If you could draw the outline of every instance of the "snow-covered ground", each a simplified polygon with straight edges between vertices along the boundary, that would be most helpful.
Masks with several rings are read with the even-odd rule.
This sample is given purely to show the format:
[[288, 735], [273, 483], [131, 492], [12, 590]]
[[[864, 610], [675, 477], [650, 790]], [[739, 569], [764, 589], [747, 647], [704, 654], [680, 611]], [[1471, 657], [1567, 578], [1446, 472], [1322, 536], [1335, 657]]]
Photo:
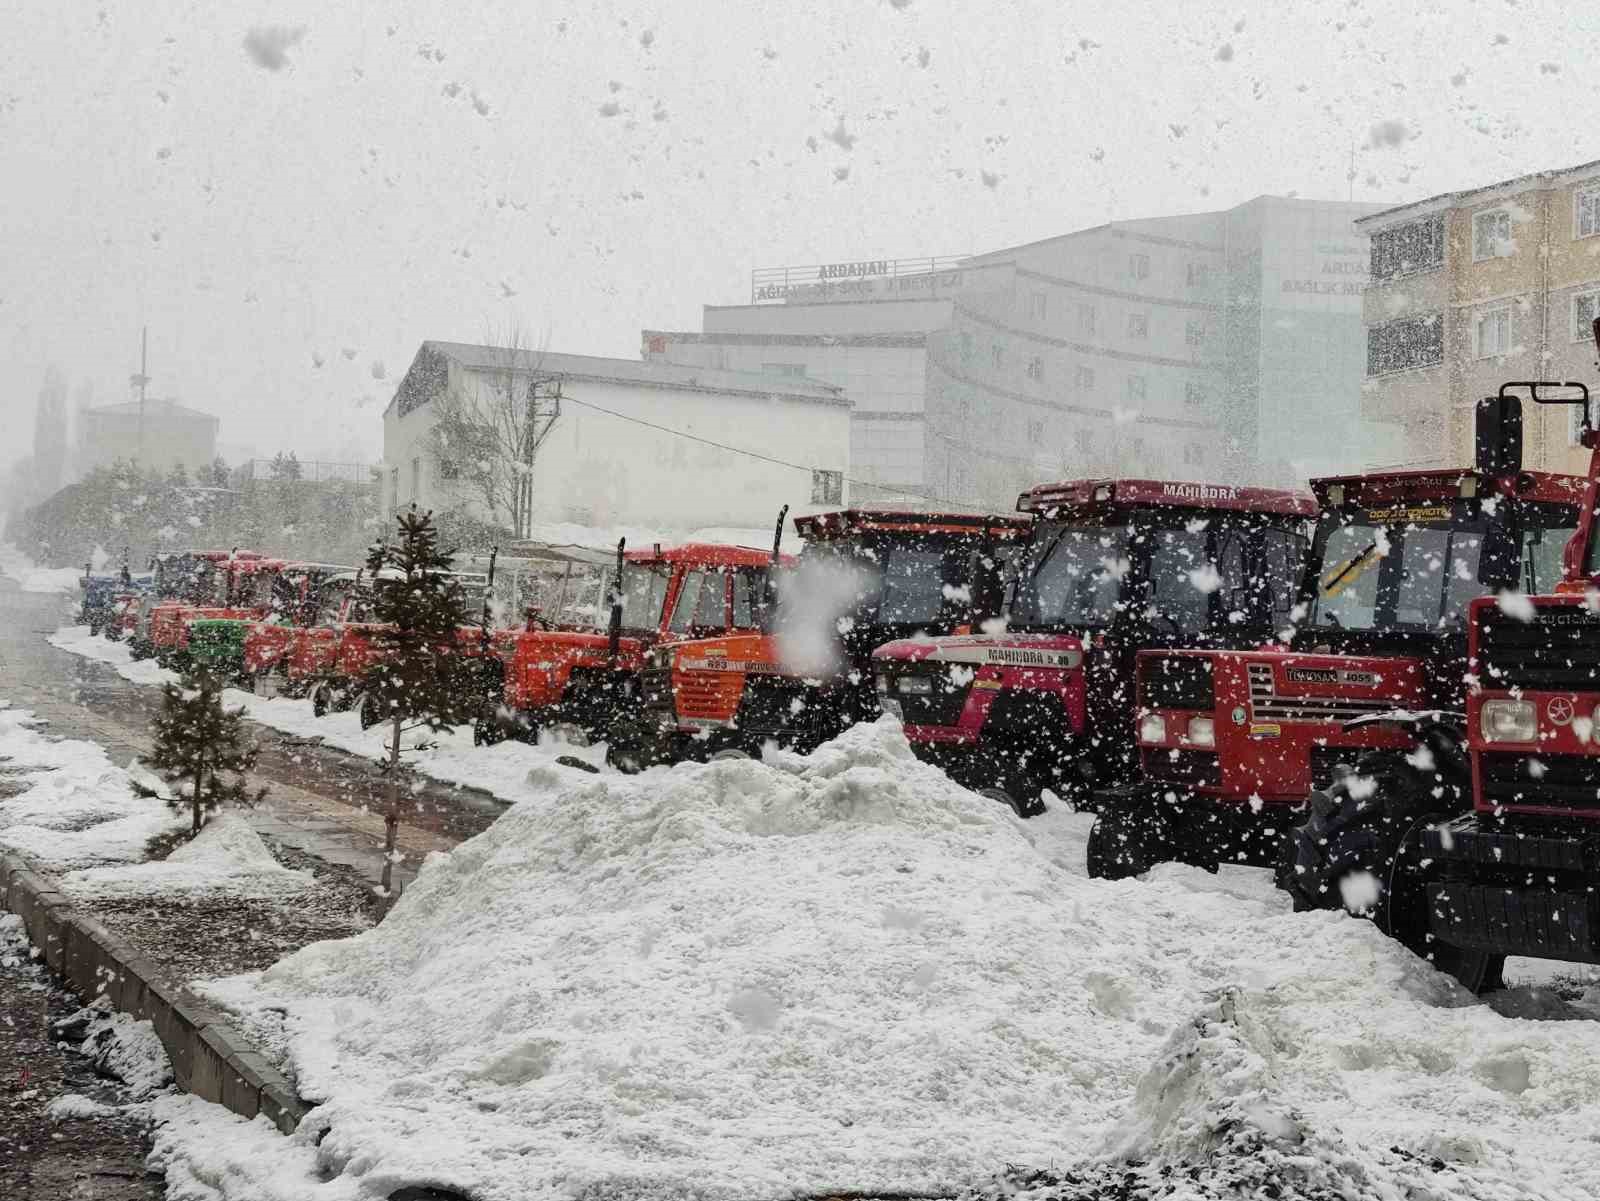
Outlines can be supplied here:
[[953, 1191], [1011, 1165], [1064, 1167], [1126, 1157], [1201, 1169], [1213, 1183], [1268, 1168], [1291, 1197], [1574, 1198], [1600, 1195], [1600, 1024], [1509, 1018], [1471, 998], [1359, 919], [1291, 913], [1260, 872], [1160, 868], [1145, 881], [1101, 882], [1082, 875], [1083, 817], [1059, 811], [1024, 823], [915, 760], [893, 720], [858, 728], [815, 753], [555, 781], [519, 803], [482, 835], [430, 861], [385, 923], [358, 938], [312, 945], [262, 973], [211, 983], [209, 995], [260, 1021], [282, 1020], [301, 1091], [321, 1104], [292, 1141], [192, 1101], [164, 1102], [156, 1158], [215, 1190], [186, 1195], [253, 1199], [377, 1197], [405, 1184], [436, 1183], [486, 1199], [561, 1196], [749, 1198], [848, 1191]]
[[0, 792], [0, 849], [20, 851], [51, 868], [65, 870], [139, 862], [151, 838], [181, 827], [185, 819], [173, 813], [162, 800], [137, 795], [128, 771], [115, 765], [97, 743], [53, 737], [28, 711], [9, 707], [0, 700], [0, 783], [9, 786]]

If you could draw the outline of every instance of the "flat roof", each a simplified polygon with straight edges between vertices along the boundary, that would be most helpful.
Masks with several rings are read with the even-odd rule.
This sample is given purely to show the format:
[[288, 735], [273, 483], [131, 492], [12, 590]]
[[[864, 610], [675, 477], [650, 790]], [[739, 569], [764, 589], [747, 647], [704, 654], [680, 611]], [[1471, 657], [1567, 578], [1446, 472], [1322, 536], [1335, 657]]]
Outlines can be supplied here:
[[[730, 345], [834, 346], [896, 348], [924, 348], [928, 339], [927, 333], [811, 334], [711, 331], [706, 332], [654, 330], [641, 330], [642, 339], [664, 338], [674, 342], [693, 344]], [[788, 306], [762, 305], [757, 307], [767, 311]]]
[[800, 378], [646, 361], [575, 355], [426, 340], [423, 344], [470, 370], [507, 370], [562, 378], [757, 397], [782, 397], [818, 404], [848, 408], [852, 402], [844, 396], [842, 388]]

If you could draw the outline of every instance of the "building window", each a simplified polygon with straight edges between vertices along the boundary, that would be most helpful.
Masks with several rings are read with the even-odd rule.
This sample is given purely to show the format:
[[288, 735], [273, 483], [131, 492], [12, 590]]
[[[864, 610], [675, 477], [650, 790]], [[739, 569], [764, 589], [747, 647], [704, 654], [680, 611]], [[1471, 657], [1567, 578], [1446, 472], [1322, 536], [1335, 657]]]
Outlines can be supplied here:
[[1600, 234], [1600, 186], [1593, 186], [1577, 190], [1574, 194], [1574, 238], [1585, 238]]
[[1035, 291], [1030, 296], [1030, 316], [1035, 319], [1043, 320], [1046, 316], [1047, 308], [1047, 297], [1044, 291]]
[[1043, 359], [1039, 356], [1032, 356], [1029, 361], [1026, 370], [1028, 378], [1038, 381], [1043, 379]]
[[1093, 391], [1095, 386], [1095, 373], [1093, 368], [1085, 366], [1079, 366], [1076, 371], [1075, 380], [1076, 390], [1081, 393], [1089, 393]]
[[1127, 377], [1126, 389], [1127, 399], [1135, 401], [1145, 401], [1147, 392], [1146, 377], [1138, 374], [1134, 374]]
[[1512, 252], [1509, 210], [1499, 209], [1478, 213], [1473, 218], [1473, 262], [1509, 256]]
[[1129, 313], [1128, 318], [1128, 335], [1132, 338], [1146, 338], [1148, 334], [1148, 314], [1142, 313]]
[[763, 373], [788, 377], [804, 377], [806, 373], [806, 365], [789, 363], [763, 363], [761, 369]]
[[1185, 384], [1185, 405], [1189, 407], [1199, 407], [1204, 406], [1207, 400], [1207, 391], [1204, 385], [1192, 381]]
[[1203, 287], [1208, 283], [1210, 270], [1208, 264], [1197, 262], [1190, 262], [1187, 266], [1186, 276], [1187, 286], [1192, 288]]
[[1589, 341], [1593, 336], [1593, 323], [1596, 317], [1600, 315], [1600, 293], [1592, 292], [1575, 295], [1572, 299], [1573, 340], [1577, 342]]
[[1443, 323], [1438, 313], [1422, 317], [1398, 320], [1368, 329], [1368, 376], [1377, 376], [1396, 371], [1437, 364], [1443, 360]]
[[1192, 347], [1197, 347], [1203, 344], [1205, 333], [1205, 323], [1201, 320], [1192, 319], [1185, 322], [1185, 336], [1186, 344]]
[[1143, 280], [1148, 278], [1150, 274], [1150, 260], [1147, 254], [1131, 254], [1129, 261], [1129, 273], [1131, 278], [1135, 280]]
[[441, 458], [437, 460], [438, 476], [441, 480], [454, 481], [460, 479], [460, 466], [456, 460], [449, 458]]
[[1444, 215], [1437, 215], [1375, 232], [1371, 235], [1370, 254], [1370, 275], [1375, 282], [1439, 267], [1444, 262]]
[[1510, 350], [1512, 327], [1510, 306], [1485, 311], [1477, 315], [1474, 325], [1474, 357], [1483, 358], [1505, 355]]
[[1004, 360], [1004, 350], [1000, 343], [996, 343], [992, 345], [992, 360], [993, 366], [996, 370], [1003, 368]]
[[420, 500], [421, 480], [421, 457], [414, 457], [411, 461], [410, 498], [414, 503]]
[[1096, 311], [1093, 305], [1087, 304], [1079, 304], [1077, 308], [1077, 324], [1078, 332], [1082, 335], [1093, 336], [1096, 331]]
[[837, 505], [843, 503], [843, 471], [812, 470], [811, 503], [821, 505]]
[[1031, 446], [1036, 447], [1043, 442], [1045, 435], [1045, 422], [1041, 419], [1030, 419], [1028, 423], [1028, 439]]

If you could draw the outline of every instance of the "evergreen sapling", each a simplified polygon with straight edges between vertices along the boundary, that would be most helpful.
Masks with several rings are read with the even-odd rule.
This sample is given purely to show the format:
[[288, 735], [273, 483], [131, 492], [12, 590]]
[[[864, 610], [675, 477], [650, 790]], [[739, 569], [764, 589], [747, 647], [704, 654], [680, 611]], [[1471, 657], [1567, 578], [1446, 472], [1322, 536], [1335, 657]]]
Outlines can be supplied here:
[[229, 711], [222, 706], [222, 681], [210, 672], [198, 669], [177, 682], [164, 684], [161, 706], [153, 721], [154, 748], [145, 761], [176, 787], [177, 795], [168, 803], [179, 812], [187, 806], [192, 812], [191, 836], [199, 833], [208, 815], [224, 804], [253, 804], [265, 795], [265, 788], [250, 797], [245, 776], [257, 759], [257, 748], [243, 730], [243, 707]]
[[435, 733], [472, 720], [480, 706], [475, 665], [460, 642], [458, 631], [468, 623], [463, 589], [451, 575], [452, 555], [440, 550], [431, 512], [419, 514], [414, 511], [397, 516], [399, 541], [372, 547], [366, 563], [372, 591], [373, 642], [379, 661], [363, 682], [363, 705], [371, 705], [379, 720], [389, 723], [387, 743], [388, 802], [381, 892], [392, 897], [392, 869], [397, 857], [397, 834], [401, 810], [400, 760], [405, 732], [422, 728]]

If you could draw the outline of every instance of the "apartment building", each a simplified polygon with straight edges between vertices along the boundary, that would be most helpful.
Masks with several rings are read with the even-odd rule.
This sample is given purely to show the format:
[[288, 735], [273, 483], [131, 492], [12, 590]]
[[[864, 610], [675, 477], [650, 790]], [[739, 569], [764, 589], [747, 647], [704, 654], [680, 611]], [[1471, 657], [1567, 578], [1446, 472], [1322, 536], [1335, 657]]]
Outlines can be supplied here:
[[[1396, 423], [1405, 431], [1402, 459], [1384, 466], [1447, 467], [1471, 462], [1474, 406], [1480, 398], [1496, 393], [1503, 382], [1519, 379], [1580, 380], [1600, 390], [1590, 326], [1600, 311], [1600, 165], [1599, 161], [1438, 196], [1373, 214], [1355, 222], [1370, 238], [1370, 282], [1362, 304], [1367, 336], [1367, 374], [1361, 409], [1369, 420]], [[1529, 405], [1525, 414], [1524, 464], [1532, 469], [1583, 472], [1589, 458], [1578, 444], [1579, 410]]]

